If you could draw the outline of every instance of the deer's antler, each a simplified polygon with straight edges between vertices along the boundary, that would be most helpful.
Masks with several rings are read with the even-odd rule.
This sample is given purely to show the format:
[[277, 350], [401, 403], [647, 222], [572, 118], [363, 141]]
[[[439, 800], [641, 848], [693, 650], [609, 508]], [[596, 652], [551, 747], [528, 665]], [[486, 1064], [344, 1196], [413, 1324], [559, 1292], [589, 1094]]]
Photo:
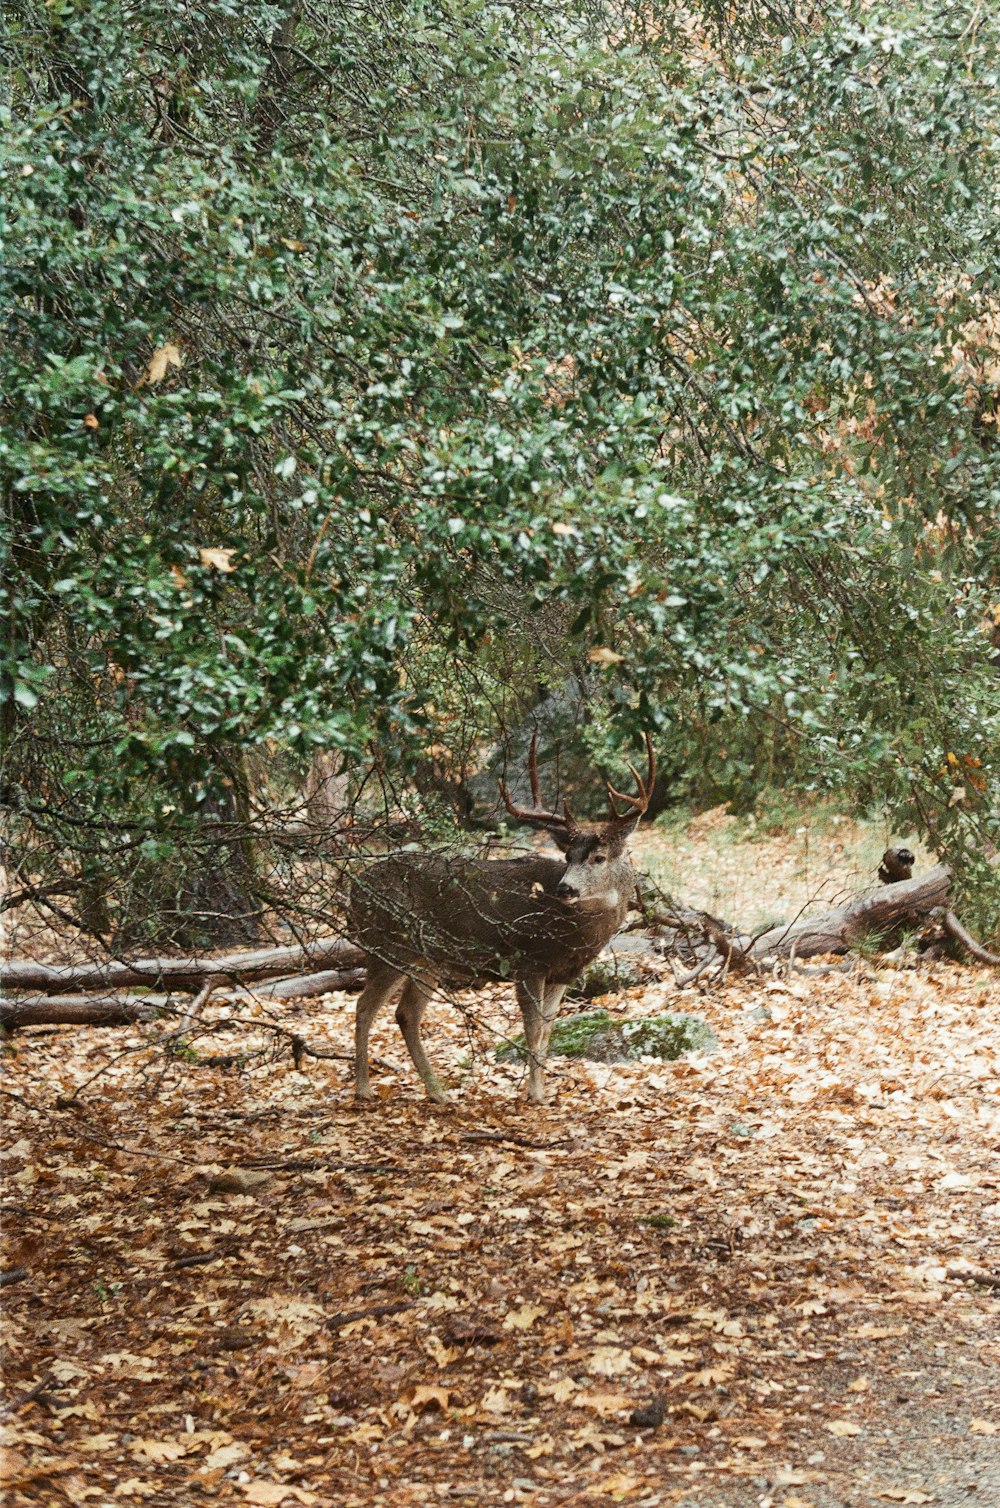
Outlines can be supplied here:
[[[645, 736], [648, 760], [647, 776], [645, 782], [632, 764], [628, 762], [628, 767], [635, 780], [639, 795], [630, 796], [615, 789], [609, 782], [607, 786], [609, 806], [611, 814], [604, 831], [608, 832], [633, 823], [646, 812], [652, 795], [656, 772], [655, 758], [651, 735], [647, 732]], [[624, 802], [631, 809], [622, 815], [619, 811], [615, 802]]]
[[568, 803], [564, 801], [562, 814], [546, 811], [542, 806], [537, 760], [538, 731], [536, 727], [532, 737], [529, 753], [529, 773], [534, 809], [521, 808], [512, 802], [506, 781], [499, 781], [499, 791], [507, 811], [519, 821], [553, 831], [569, 833], [576, 831], [577, 825]]

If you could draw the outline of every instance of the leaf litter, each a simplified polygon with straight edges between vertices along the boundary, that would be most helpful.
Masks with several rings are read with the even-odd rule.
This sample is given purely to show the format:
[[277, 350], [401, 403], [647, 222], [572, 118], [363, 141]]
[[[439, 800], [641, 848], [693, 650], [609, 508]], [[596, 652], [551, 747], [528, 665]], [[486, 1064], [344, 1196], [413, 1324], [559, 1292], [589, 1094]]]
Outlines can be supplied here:
[[[447, 1111], [424, 1103], [391, 1019], [378, 1023], [373, 1051], [401, 1069], [377, 1074], [375, 1107], [357, 1111], [340, 1065], [250, 1073], [154, 1060], [155, 1028], [21, 1032], [7, 1054], [2, 1269], [27, 1273], [4, 1290], [7, 1354], [1, 1458], [11, 1506], [89, 1502], [407, 1505], [453, 1502], [696, 1504], [704, 1508], [999, 1502], [997, 1364], [1000, 1359], [1000, 981], [995, 973], [941, 962], [908, 969], [867, 966], [855, 975], [730, 982], [703, 992], [659, 979], [603, 1001], [610, 1013], [635, 1020], [680, 1007], [706, 1019], [719, 1050], [670, 1063], [550, 1061], [551, 1107], [531, 1110], [517, 1098], [523, 1070], [489, 1050], [512, 1031], [513, 1003], [502, 990], [475, 996], [468, 1016], [443, 1003], [428, 1015], [427, 1036], [456, 1097]], [[350, 1049], [354, 998], [334, 996], [281, 1006], [276, 1018], [325, 1047]], [[268, 1163], [267, 1181], [236, 1176]]]

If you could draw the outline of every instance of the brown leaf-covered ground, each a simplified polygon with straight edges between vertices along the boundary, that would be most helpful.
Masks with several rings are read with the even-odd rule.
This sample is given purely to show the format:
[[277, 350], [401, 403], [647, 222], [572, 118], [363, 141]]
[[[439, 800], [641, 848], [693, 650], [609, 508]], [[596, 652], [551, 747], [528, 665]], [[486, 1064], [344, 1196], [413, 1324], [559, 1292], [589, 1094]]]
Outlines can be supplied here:
[[[377, 1105], [356, 1111], [344, 1063], [310, 1061], [299, 1074], [286, 1056], [245, 1070], [164, 1059], [154, 1040], [173, 1027], [21, 1033], [6, 1058], [3, 1268], [27, 1273], [4, 1291], [7, 1347], [4, 1463], [10, 1504], [258, 1504], [615, 1503], [723, 1508], [852, 1508], [883, 1503], [1000, 1504], [1000, 980], [996, 972], [936, 962], [912, 970], [863, 965], [856, 975], [731, 982], [702, 994], [656, 980], [606, 1005], [632, 1017], [677, 1007], [699, 1012], [718, 1032], [719, 1050], [689, 1061], [605, 1066], [553, 1059], [554, 1105], [539, 1112], [519, 1102], [519, 1069], [494, 1062], [489, 1046], [515, 1026], [505, 992], [466, 997], [468, 1016], [443, 1003], [427, 1024], [431, 1051], [457, 1088], [453, 1109], [427, 1106], [390, 1017], [375, 1032]], [[314, 1044], [349, 1049], [354, 1002], [338, 995], [269, 1012]], [[195, 1042], [197, 1053], [225, 1054], [264, 1039], [248, 1026]]]

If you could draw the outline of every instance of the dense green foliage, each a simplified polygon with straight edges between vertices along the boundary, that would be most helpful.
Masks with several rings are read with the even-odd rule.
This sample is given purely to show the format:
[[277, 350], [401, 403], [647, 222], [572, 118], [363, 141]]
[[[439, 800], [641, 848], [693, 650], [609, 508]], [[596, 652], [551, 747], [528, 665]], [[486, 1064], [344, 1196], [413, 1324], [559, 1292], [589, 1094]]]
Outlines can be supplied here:
[[936, 0], [823, 8], [822, 22], [768, 5], [732, 12], [561, 0], [539, 10], [475, 0], [339, 5], [14, 0], [7, 11], [13, 102], [3, 110], [5, 363], [3, 464], [10, 542], [5, 682], [8, 787], [34, 835], [72, 839], [73, 873], [114, 869], [106, 834], [162, 867], [179, 824], [209, 812], [231, 824], [266, 806], [317, 749], [409, 768], [428, 753], [450, 772], [570, 672], [592, 675], [592, 748], [602, 754], [649, 725], [678, 786], [748, 800], [767, 779], [844, 789], [859, 800], [885, 801], [966, 866], [997, 831], [1000, 694], [984, 622], [1000, 617], [997, 328], [997, 18], [991, 8]]

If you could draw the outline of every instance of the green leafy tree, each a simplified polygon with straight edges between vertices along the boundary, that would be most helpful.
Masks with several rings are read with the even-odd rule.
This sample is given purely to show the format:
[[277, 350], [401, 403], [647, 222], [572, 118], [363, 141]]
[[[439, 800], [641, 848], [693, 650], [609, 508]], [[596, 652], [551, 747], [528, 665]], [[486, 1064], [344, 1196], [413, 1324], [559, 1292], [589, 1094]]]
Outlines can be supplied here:
[[524, 711], [539, 687], [587, 668], [597, 680], [595, 747], [652, 726], [689, 782], [748, 800], [765, 777], [836, 787], [890, 804], [968, 869], [997, 831], [998, 681], [984, 625], [998, 602], [996, 287], [997, 18], [941, 0], [825, 9], [615, 6], [567, 0], [539, 11], [472, 0], [382, 6], [77, 3], [9, 7], [12, 96], [4, 111], [4, 482], [10, 550], [4, 691], [7, 783], [29, 871], [45, 850], [91, 898], [81, 920], [106, 933], [105, 898], [155, 871], [161, 912], [251, 913], [257, 864], [247, 820], [275, 795], [274, 770], [319, 749], [409, 766], [433, 748], [495, 736], [497, 706]]

